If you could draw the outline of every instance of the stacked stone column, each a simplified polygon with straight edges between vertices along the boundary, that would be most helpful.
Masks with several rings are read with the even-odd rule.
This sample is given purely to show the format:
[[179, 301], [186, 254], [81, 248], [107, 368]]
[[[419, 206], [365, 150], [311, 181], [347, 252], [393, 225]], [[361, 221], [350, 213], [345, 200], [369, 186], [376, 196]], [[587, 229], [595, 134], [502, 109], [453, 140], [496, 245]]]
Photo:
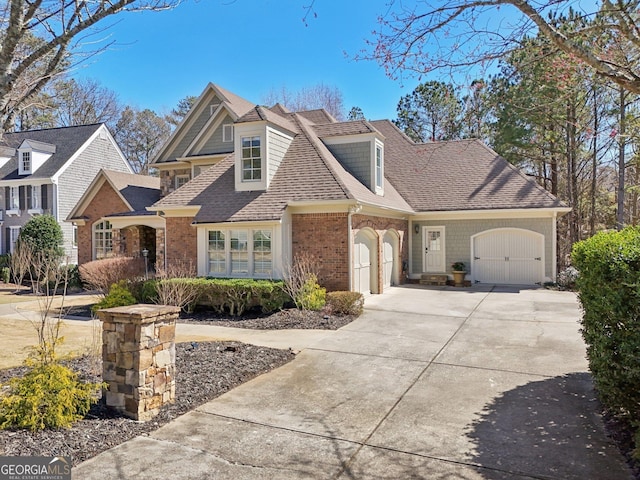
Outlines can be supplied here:
[[172, 306], [144, 305], [134, 305], [101, 310], [97, 313], [103, 322], [103, 381], [107, 382], [108, 386], [104, 393], [106, 404], [128, 417], [142, 421], [150, 419], [158, 413], [162, 405], [175, 402], [175, 332], [176, 322], [180, 309]]

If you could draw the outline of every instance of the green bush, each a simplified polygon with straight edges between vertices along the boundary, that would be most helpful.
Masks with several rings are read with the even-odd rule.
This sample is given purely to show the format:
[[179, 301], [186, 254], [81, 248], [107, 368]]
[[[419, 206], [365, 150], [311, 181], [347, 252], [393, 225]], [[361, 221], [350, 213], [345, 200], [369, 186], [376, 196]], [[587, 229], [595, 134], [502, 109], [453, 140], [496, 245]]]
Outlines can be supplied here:
[[364, 303], [364, 297], [360, 292], [342, 291], [335, 291], [326, 293], [326, 303], [332, 313], [340, 315], [358, 315], [362, 314]]
[[0, 429], [19, 428], [35, 431], [47, 428], [61, 428], [68, 427], [74, 422], [82, 418], [89, 411], [91, 404], [95, 403], [101, 384], [84, 383], [79, 381], [77, 374], [68, 368], [54, 362], [35, 366], [22, 377], [10, 379], [8, 392], [0, 397]]
[[4, 254], [0, 255], [0, 268], [9, 267], [10, 267], [10, 254]]
[[[640, 228], [630, 227], [618, 232], [601, 233], [574, 245], [572, 255], [573, 263], [579, 272], [576, 283], [583, 310], [582, 325], [582, 334], [587, 346], [587, 358], [601, 402], [612, 412], [625, 417], [636, 429], [640, 427], [640, 332]], [[636, 452], [640, 454], [640, 445], [636, 444]]]
[[63, 242], [63, 235], [61, 227], [55, 218], [49, 214], [32, 217], [20, 230], [19, 241], [27, 241], [34, 252], [45, 252], [49, 255], [62, 256], [64, 252], [61, 246]]
[[94, 313], [101, 309], [111, 308], [115, 307], [133, 305], [137, 303], [136, 299], [128, 288], [126, 280], [122, 280], [119, 282], [112, 285], [107, 295], [99, 302], [92, 306], [92, 311]]
[[320, 286], [317, 282], [317, 277], [314, 275], [310, 275], [302, 286], [295, 300], [296, 306], [304, 310], [320, 310], [326, 305], [326, 289]]
[[4, 283], [9, 283], [10, 281], [10, 271], [9, 267], [2, 267], [0, 270], [0, 274], [1, 278]]

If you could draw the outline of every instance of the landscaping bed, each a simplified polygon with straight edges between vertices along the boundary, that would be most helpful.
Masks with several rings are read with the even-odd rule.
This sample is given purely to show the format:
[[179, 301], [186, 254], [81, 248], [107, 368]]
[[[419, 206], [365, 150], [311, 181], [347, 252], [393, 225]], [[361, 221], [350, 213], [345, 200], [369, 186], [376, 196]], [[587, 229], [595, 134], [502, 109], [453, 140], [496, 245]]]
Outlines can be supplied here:
[[[258, 311], [250, 311], [238, 317], [217, 314], [208, 309], [199, 309], [191, 313], [182, 312], [177, 323], [184, 323], [264, 330], [299, 329], [320, 329], [335, 330], [349, 324], [358, 317], [354, 315], [331, 315], [324, 311], [301, 310], [296, 308], [290, 308], [266, 315]], [[91, 305], [80, 305], [78, 306], [65, 307], [65, 316], [91, 318]]]
[[[56, 430], [46, 430], [38, 432], [0, 430], [0, 456], [70, 456], [75, 465], [132, 438], [151, 432], [179, 416], [255, 377], [287, 363], [294, 358], [294, 352], [244, 344], [239, 342], [192, 342], [176, 344], [176, 403], [162, 407], [160, 414], [148, 422], [141, 423], [116, 415], [101, 403], [93, 406], [87, 416], [68, 429]], [[84, 381], [101, 382], [101, 362], [94, 357], [85, 356], [70, 361], [69, 366], [80, 375]], [[24, 366], [0, 371], [0, 383], [5, 383], [7, 379], [24, 374]]]

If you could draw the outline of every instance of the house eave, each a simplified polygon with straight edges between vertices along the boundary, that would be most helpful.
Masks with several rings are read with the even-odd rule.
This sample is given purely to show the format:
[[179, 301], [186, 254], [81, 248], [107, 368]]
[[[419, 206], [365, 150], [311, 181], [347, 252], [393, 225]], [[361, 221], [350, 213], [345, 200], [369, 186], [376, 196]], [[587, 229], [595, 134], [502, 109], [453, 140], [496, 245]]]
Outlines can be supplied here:
[[550, 218], [563, 216], [572, 210], [571, 207], [547, 207], [545, 208], [524, 208], [502, 209], [464, 210], [452, 210], [424, 212], [415, 212], [412, 216], [412, 220], [458, 219], [462, 220], [467, 219], [506, 218], [535, 218], [546, 217]]
[[201, 206], [176, 206], [156, 205], [146, 207], [146, 211], [158, 212], [158, 215], [165, 217], [195, 217], [201, 209]]

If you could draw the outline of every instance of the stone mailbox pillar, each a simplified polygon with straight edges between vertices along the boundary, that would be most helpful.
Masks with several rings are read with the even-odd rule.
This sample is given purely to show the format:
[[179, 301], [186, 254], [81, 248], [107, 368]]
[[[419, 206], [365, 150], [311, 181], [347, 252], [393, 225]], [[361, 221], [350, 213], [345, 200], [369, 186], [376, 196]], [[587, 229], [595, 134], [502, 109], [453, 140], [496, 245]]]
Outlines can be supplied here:
[[161, 406], [175, 401], [175, 334], [176, 320], [180, 311], [179, 307], [140, 304], [131, 306], [106, 309], [98, 311], [99, 318], [103, 321], [103, 381], [108, 382], [108, 387], [104, 393], [107, 405], [136, 420], [148, 420], [157, 414]]

